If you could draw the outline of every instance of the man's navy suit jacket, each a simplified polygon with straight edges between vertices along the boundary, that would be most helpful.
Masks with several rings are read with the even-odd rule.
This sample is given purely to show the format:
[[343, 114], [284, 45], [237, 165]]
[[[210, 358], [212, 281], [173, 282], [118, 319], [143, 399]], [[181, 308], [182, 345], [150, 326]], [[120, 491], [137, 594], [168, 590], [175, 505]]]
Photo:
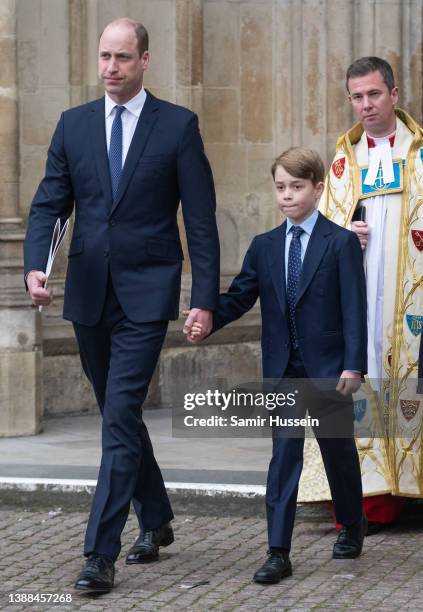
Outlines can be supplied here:
[[[343, 370], [355, 370], [363, 373], [367, 372], [367, 313], [365, 280], [362, 253], [358, 239], [355, 234], [333, 223], [319, 213], [316, 223], [309, 240], [302, 267], [295, 312], [300, 352], [307, 375], [311, 378], [338, 378]], [[254, 238], [246, 254], [241, 271], [234, 279], [227, 293], [221, 295], [214, 319], [213, 331], [238, 318], [252, 307], [258, 298], [261, 298], [263, 378], [279, 378], [284, 374], [290, 355], [290, 341], [286, 294], [285, 255], [286, 221], [280, 227]]]
[[58, 217], [64, 219], [70, 216], [75, 202], [75, 226], [70, 246], [64, 303], [64, 317], [80, 324], [93, 325], [99, 322], [106, 292], [109, 266], [116, 295], [127, 317], [134, 322], [178, 319], [181, 276], [183, 255], [177, 222], [177, 210], [181, 199], [193, 277], [191, 306], [212, 310], [216, 307], [219, 289], [219, 245], [215, 215], [215, 194], [211, 169], [204, 152], [196, 115], [189, 110], [158, 99], [148, 93], [124, 164], [116, 198], [112, 199], [105, 130], [105, 111], [104, 98], [66, 111], [61, 116], [49, 149], [45, 175], [32, 202], [25, 245], [25, 274], [32, 270], [45, 270], [54, 225]]

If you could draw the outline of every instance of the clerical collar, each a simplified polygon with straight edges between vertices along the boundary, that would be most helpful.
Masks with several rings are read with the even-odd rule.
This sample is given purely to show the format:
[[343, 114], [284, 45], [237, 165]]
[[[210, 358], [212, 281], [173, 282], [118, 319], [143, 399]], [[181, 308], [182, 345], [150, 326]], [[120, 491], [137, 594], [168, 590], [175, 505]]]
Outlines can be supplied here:
[[369, 151], [369, 160], [368, 171], [364, 180], [364, 185], [373, 186], [377, 178], [380, 174], [385, 184], [390, 183], [394, 181], [394, 170], [392, 156], [392, 149], [395, 138], [395, 131], [394, 133], [381, 138], [371, 138], [366, 133]]
[[393, 147], [395, 142], [396, 130], [395, 131], [390, 134], [390, 135], [380, 138], [375, 138], [371, 137], [367, 134], [366, 133], [368, 148], [373, 148], [381, 145], [385, 143], [388, 138], [389, 140], [390, 146]]

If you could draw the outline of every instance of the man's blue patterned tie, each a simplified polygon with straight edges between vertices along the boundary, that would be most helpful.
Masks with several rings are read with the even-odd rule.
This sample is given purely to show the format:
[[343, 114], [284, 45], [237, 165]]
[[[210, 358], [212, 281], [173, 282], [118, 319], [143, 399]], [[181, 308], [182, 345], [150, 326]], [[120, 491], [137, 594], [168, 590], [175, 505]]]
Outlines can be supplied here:
[[304, 230], [298, 226], [292, 226], [290, 230], [292, 237], [289, 249], [288, 260], [287, 294], [289, 329], [290, 327], [291, 342], [294, 349], [298, 349], [298, 338], [295, 319], [295, 306], [301, 269], [301, 244], [300, 237]]
[[109, 153], [109, 165], [113, 199], [114, 200], [116, 195], [122, 170], [122, 121], [121, 116], [126, 107], [123, 106], [114, 106], [115, 114], [112, 126]]

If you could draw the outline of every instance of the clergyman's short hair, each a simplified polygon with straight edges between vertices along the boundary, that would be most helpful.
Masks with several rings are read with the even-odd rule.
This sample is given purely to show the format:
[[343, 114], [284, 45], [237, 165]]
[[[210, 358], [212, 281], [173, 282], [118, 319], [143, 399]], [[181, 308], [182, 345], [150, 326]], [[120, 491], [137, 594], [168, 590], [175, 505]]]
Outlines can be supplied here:
[[346, 87], [348, 92], [349, 90], [348, 83], [351, 78], [361, 77], [373, 72], [379, 71], [390, 92], [395, 86], [395, 80], [392, 68], [386, 60], [375, 56], [366, 56], [368, 57], [363, 57], [356, 60], [348, 67], [346, 75]]
[[282, 166], [292, 177], [311, 180], [314, 185], [324, 181], [325, 175], [325, 170], [323, 162], [319, 154], [314, 150], [304, 147], [291, 147], [275, 159], [271, 168], [271, 172], [274, 180], [277, 167]]

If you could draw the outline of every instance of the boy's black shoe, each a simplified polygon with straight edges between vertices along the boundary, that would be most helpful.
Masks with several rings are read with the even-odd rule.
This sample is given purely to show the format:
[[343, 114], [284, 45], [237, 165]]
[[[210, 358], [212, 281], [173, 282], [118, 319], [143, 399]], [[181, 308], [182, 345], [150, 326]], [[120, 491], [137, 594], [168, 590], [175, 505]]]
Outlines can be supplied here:
[[370, 536], [375, 535], [381, 531], [387, 528], [387, 525], [385, 524], [373, 521], [369, 521], [366, 536]]
[[358, 557], [361, 554], [364, 538], [367, 532], [367, 520], [364, 516], [360, 522], [350, 526], [343, 526], [340, 531], [333, 548], [333, 558], [338, 559], [349, 559]]

